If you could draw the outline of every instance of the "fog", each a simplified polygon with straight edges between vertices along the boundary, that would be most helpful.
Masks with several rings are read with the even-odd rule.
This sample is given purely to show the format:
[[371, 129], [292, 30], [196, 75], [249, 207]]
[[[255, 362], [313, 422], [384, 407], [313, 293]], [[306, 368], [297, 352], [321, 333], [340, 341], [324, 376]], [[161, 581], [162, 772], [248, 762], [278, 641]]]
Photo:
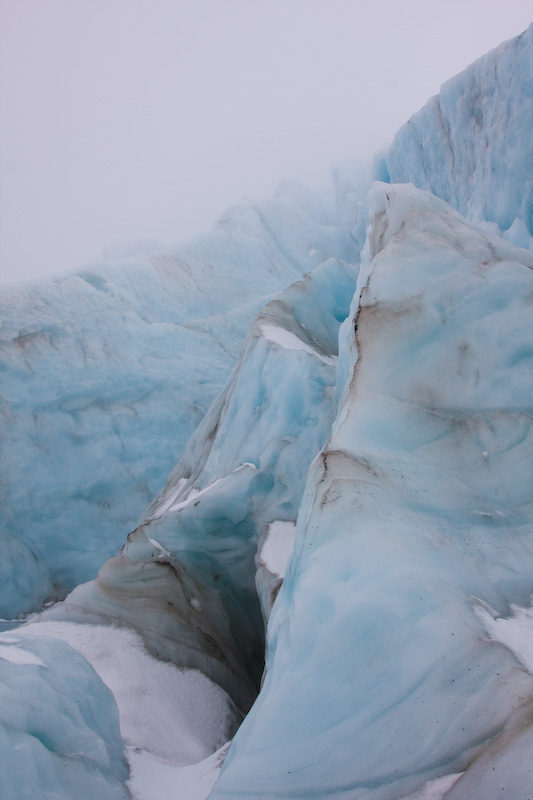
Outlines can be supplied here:
[[367, 158], [390, 141], [396, 129], [452, 76], [485, 52], [526, 28], [532, 17], [530, 0], [417, 0], [366, 2], [355, 0], [0, 0], [0, 281], [17, 281], [74, 268], [94, 259], [112, 245], [139, 239], [157, 240], [166, 247], [211, 228], [226, 206], [245, 196], [259, 198], [272, 193], [281, 179], [296, 178], [314, 187], [327, 184], [330, 164], [348, 158]]

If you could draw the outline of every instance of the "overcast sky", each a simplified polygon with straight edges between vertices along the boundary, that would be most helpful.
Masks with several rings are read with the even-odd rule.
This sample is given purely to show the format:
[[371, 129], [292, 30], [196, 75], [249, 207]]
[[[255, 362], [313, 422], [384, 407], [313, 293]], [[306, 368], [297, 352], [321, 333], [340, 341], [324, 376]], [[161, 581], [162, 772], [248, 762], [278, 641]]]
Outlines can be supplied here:
[[525, 29], [533, 17], [530, 0], [221, 0], [0, 0], [0, 281], [14, 281], [73, 268], [99, 257], [104, 248], [136, 239], [155, 239], [167, 246], [211, 228], [226, 206], [244, 196], [259, 198], [272, 193], [282, 178], [297, 178], [314, 186], [327, 181], [330, 163], [347, 158], [368, 157], [391, 139], [396, 129], [452, 76], [485, 52]]

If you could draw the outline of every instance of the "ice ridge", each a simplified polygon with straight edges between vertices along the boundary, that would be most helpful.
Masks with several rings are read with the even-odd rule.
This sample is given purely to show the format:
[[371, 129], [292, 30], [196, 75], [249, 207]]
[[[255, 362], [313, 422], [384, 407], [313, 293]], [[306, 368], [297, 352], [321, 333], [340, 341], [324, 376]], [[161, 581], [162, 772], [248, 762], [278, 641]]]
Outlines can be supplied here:
[[504, 615], [510, 603], [529, 602], [533, 556], [531, 477], [533, 466], [530, 377], [530, 300], [533, 289], [533, 255], [475, 229], [441, 200], [408, 186], [376, 184], [369, 200], [370, 225], [354, 303], [342, 337], [350, 346], [348, 377], [331, 435], [310, 469], [298, 517], [295, 549], [269, 622], [266, 679], [256, 703], [239, 730], [212, 798], [346, 797], [373, 800], [394, 800], [420, 790], [427, 782], [462, 773], [445, 797], [487, 800], [488, 771], [497, 758], [505, 759], [505, 786], [530, 787], [531, 757], [523, 758], [531, 734], [523, 729], [533, 703], [533, 676], [520, 666], [512, 652], [489, 640], [477, 611], [481, 603]]
[[479, 224], [524, 248], [533, 249], [533, 156], [529, 133], [533, 125], [533, 23], [523, 34], [503, 44], [445, 83], [437, 94], [400, 129], [383, 157], [377, 159], [374, 170], [375, 178], [393, 183], [409, 182], [442, 198], [475, 224]]

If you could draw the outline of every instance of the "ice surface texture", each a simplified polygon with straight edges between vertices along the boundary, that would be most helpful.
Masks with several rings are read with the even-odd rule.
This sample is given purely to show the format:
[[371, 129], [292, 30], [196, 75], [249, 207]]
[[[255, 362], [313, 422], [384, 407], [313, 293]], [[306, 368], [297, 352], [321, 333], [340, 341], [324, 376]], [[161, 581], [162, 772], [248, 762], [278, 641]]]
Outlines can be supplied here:
[[196, 239], [181, 250], [87, 267], [67, 276], [3, 289], [0, 301], [0, 413], [2, 510], [0, 552], [0, 618], [41, 607], [43, 600], [96, 575], [99, 567], [123, 542], [181, 454], [185, 444], [230, 373], [254, 317], [265, 301], [328, 256], [345, 257], [353, 243], [348, 231], [331, 225], [303, 193], [288, 185], [276, 198], [254, 205], [244, 203], [226, 212], [213, 234]]
[[125, 784], [128, 777], [128, 767], [124, 757], [117, 708], [112, 694], [85, 659], [67, 644], [50, 638], [23, 636], [16, 632], [0, 635], [0, 794], [3, 800], [71, 800], [75, 797], [79, 800], [128, 800], [130, 796]]
[[[361, 173], [340, 170], [336, 177], [338, 212], [333, 226], [294, 185], [273, 202], [234, 209], [217, 233], [178, 256], [120, 263], [12, 293], [5, 314], [5, 384], [14, 400], [6, 405], [6, 495], [14, 516], [9, 519], [7, 604], [35, 583], [35, 603], [60, 580], [65, 586], [90, 572], [111, 546], [111, 526], [130, 526], [188, 431], [203, 417], [159, 495], [151, 502], [120, 554], [42, 618], [53, 621], [117, 624], [134, 627], [154, 656], [203, 671], [228, 692], [242, 712], [249, 708], [260, 684], [263, 652], [267, 654], [263, 689], [236, 737], [212, 798], [323, 798], [381, 800], [445, 796], [450, 800], [488, 800], [532, 790], [533, 674], [494, 627], [517, 606], [528, 606], [533, 592], [532, 469], [533, 255], [471, 225], [475, 221], [529, 247], [531, 232], [532, 28], [453, 79], [399, 134], [375, 170], [388, 181], [412, 182], [441, 196], [467, 215], [470, 223], [442, 200], [413, 186], [376, 184], [362, 208], [353, 187]], [[46, 653], [32, 648], [20, 655], [8, 640], [0, 646], [0, 659], [40, 681]], [[296, 521], [295, 549], [285, 569], [271, 557], [289, 549]], [[269, 297], [237, 356], [245, 325], [262, 305], [261, 294]], [[79, 688], [100, 702], [100, 686]], [[228, 381], [207, 412], [207, 404], [233, 368]], [[174, 393], [175, 415], [170, 414], [167, 390]], [[12, 308], [27, 322], [9, 322]]]
[[340, 340], [350, 353], [339, 374], [345, 388], [331, 437], [311, 467], [298, 521], [295, 551], [270, 619], [267, 676], [259, 698], [238, 733], [212, 798], [348, 797], [393, 800], [418, 789], [428, 780], [467, 770], [449, 793], [453, 798], [487, 798], [486, 783], [468, 776], [483, 773], [501, 749], [516, 786], [531, 772], [532, 755], [525, 755], [529, 734], [522, 731], [533, 707], [533, 678], [509, 650], [490, 640], [476, 611], [482, 603], [505, 615], [511, 602], [527, 603], [532, 590], [533, 548], [531, 476], [533, 471], [531, 302], [533, 295], [533, 255], [475, 230], [445, 203], [412, 187], [376, 185], [369, 201], [370, 227], [353, 308]]
[[[129, 536], [123, 553], [107, 562], [94, 582], [79, 587], [48, 618], [84, 619], [89, 614], [125, 621], [137, 628], [152, 651], [180, 664], [199, 668], [228, 691], [240, 708], [247, 711], [257, 692], [264, 660], [263, 624], [255, 581], [255, 561], [259, 540], [267, 535], [269, 524], [277, 520], [295, 521], [309, 466], [329, 435], [336, 409], [334, 390], [338, 328], [348, 314], [358, 271], [346, 262], [331, 258], [268, 304], [258, 316], [229, 382], [198, 428], [164, 488], [145, 513], [140, 526]], [[267, 617], [272, 599], [262, 573], [263, 614]]]
[[533, 249], [533, 150], [531, 146], [531, 132], [533, 128], [533, 24], [522, 35], [503, 44], [445, 83], [438, 96], [434, 97], [399, 130], [384, 158], [377, 162], [376, 178], [393, 182], [410, 182], [444, 199], [474, 223], [491, 223], [495, 232], [504, 232], [504, 236], [519, 246]]

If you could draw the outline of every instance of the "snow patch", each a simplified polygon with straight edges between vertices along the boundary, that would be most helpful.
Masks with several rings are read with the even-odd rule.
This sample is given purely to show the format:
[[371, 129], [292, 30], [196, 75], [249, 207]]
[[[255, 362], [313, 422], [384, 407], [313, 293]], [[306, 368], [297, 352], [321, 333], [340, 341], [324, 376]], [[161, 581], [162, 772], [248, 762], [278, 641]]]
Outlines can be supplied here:
[[533, 673], [533, 607], [526, 608], [515, 605], [511, 605], [512, 616], [507, 618], [494, 618], [486, 608], [478, 608], [477, 613], [484, 625], [491, 640], [502, 644], [512, 651], [529, 672]]
[[277, 520], [268, 525], [268, 532], [260, 552], [259, 557], [264, 566], [273, 574], [283, 578], [285, 574], [286, 566], [294, 548], [295, 537], [296, 533], [296, 526], [294, 522]]
[[175, 768], [201, 761], [218, 749], [230, 736], [232, 706], [225, 692], [198, 670], [182, 670], [167, 662], [159, 661], [148, 653], [139, 635], [128, 629], [68, 622], [43, 622], [29, 624], [17, 630], [18, 635], [51, 636], [65, 641], [85, 657], [114, 695], [119, 711], [121, 733], [125, 744], [137, 751], [144, 751]]
[[187, 482], [188, 478], [180, 478], [172, 488], [167, 490], [158, 503], [153, 515], [156, 518], [162, 516], [170, 507], [176, 499]]
[[131, 776], [128, 784], [133, 800], [205, 800], [209, 794], [217, 778], [230, 744], [229, 741], [215, 753], [198, 763], [183, 767], [179, 767], [166, 763], [147, 751], [138, 751], [128, 748], [127, 756], [130, 764]]
[[158, 559], [172, 558], [171, 553], [167, 550], [156, 540], [147, 536], [149, 542], [159, 551]]
[[[226, 476], [217, 479], [203, 489], [199, 490], [195, 488], [192, 488], [186, 498], [178, 503], [173, 504], [169, 507], [169, 511], [172, 512], [178, 511], [187, 506], [193, 501], [197, 499], [211, 490], [218, 484], [223, 481]], [[257, 469], [255, 465], [249, 462], [245, 462], [235, 469], [230, 474], [236, 473], [246, 468], [251, 468], [255, 471]]]
[[264, 338], [288, 350], [301, 350], [310, 354], [329, 365], [335, 365], [337, 361], [336, 357], [321, 354], [300, 339], [293, 333], [285, 329], [278, 326], [262, 323], [259, 327]]
[[[46, 666], [42, 660], [33, 654], [28, 652], [13, 644], [2, 644], [0, 647], [0, 658], [4, 659], [13, 663], [23, 665], [31, 665]], [[10, 642], [14, 640], [6, 640]]]
[[422, 789], [401, 799], [402, 800], [443, 800], [446, 794], [459, 779], [463, 773], [455, 773], [427, 782]]

